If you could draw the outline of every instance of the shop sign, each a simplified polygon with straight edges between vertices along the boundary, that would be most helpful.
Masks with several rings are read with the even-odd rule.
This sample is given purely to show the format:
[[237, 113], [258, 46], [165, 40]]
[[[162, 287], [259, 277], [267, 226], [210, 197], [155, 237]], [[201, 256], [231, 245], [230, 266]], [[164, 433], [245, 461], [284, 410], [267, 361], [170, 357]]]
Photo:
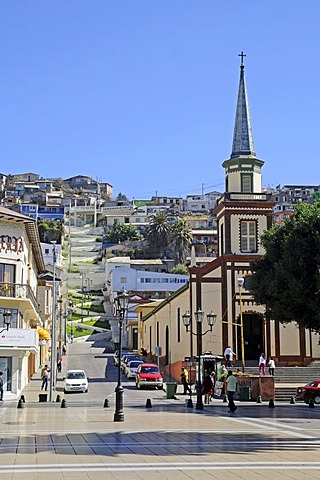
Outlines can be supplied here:
[[22, 253], [24, 250], [23, 242], [23, 238], [21, 237], [18, 238], [14, 236], [5, 235], [1, 235], [0, 238], [0, 252], [7, 253], [13, 252], [16, 253]]
[[35, 329], [19, 329], [11, 328], [7, 331], [5, 331], [0, 334], [0, 347], [25, 347], [27, 348], [32, 347], [36, 347], [39, 343], [38, 334]]

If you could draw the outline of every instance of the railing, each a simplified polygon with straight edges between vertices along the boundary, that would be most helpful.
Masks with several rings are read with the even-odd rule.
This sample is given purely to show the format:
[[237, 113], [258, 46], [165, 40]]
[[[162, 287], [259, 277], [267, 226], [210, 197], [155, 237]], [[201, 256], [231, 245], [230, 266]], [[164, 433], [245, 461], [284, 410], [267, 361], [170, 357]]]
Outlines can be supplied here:
[[251, 193], [231, 192], [227, 192], [223, 194], [223, 195], [219, 200], [219, 204], [225, 200], [233, 200], [252, 201], [263, 200], [267, 201], [271, 201], [271, 194], [265, 193]]
[[40, 315], [38, 303], [35, 296], [32, 289], [31, 289], [30, 285], [23, 284], [9, 283], [0, 283], [0, 297], [23, 299], [30, 300], [32, 304], [35, 311]]

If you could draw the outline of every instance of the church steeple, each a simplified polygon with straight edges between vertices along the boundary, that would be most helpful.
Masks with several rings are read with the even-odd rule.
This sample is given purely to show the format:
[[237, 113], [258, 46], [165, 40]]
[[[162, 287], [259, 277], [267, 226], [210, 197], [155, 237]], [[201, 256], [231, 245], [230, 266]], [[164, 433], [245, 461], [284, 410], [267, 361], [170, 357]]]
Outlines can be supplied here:
[[252, 193], [254, 192], [259, 193], [262, 189], [261, 168], [264, 162], [256, 157], [253, 139], [245, 79], [243, 59], [245, 55], [242, 51], [239, 55], [241, 58], [240, 73], [240, 77], [235, 122], [232, 151], [229, 159], [223, 162], [223, 166], [225, 169], [226, 181], [225, 192], [231, 192]]
[[250, 115], [249, 110], [249, 106], [246, 88], [244, 69], [243, 58], [245, 55], [242, 51], [239, 55], [241, 57], [240, 74], [240, 78], [236, 114], [234, 132], [232, 150], [230, 158], [233, 158], [245, 155], [246, 156], [256, 156], [252, 132]]

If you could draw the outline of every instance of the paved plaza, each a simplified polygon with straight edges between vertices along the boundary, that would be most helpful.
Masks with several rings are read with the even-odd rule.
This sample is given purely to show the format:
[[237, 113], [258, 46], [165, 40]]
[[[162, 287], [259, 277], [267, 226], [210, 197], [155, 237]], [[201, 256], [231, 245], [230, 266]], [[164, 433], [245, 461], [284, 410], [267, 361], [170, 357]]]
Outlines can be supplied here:
[[226, 404], [217, 399], [202, 411], [187, 408], [182, 395], [173, 400], [152, 391], [145, 392], [152, 402], [152, 408], [147, 408], [144, 401], [139, 402], [131, 398], [130, 390], [125, 391], [125, 421], [120, 423], [113, 422], [114, 404], [114, 393], [109, 393], [110, 408], [104, 408], [100, 401], [88, 401], [85, 396], [67, 396], [67, 408], [62, 408], [59, 402], [38, 403], [39, 381], [36, 375], [24, 392], [26, 403], [19, 409], [16, 401], [6, 402], [0, 408], [1, 425], [0, 446], [0, 480], [35, 479], [55, 480], [70, 479], [128, 479], [132, 480], [201, 479], [320, 479], [320, 407], [310, 408], [303, 404], [281, 404], [272, 409], [266, 404], [238, 403], [238, 412], [233, 415], [228, 413]]

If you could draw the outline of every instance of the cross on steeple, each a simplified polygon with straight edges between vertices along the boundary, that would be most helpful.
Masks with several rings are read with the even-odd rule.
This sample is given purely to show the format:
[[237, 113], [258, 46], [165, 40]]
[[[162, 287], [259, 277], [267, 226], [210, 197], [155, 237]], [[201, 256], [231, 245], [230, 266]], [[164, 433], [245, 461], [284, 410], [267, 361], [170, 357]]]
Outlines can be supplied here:
[[241, 57], [241, 65], [243, 68], [244, 64], [243, 62], [244, 58], [245, 56], [246, 58], [246, 53], [245, 55], [243, 51], [242, 50], [240, 54], [237, 55], [240, 57]]

